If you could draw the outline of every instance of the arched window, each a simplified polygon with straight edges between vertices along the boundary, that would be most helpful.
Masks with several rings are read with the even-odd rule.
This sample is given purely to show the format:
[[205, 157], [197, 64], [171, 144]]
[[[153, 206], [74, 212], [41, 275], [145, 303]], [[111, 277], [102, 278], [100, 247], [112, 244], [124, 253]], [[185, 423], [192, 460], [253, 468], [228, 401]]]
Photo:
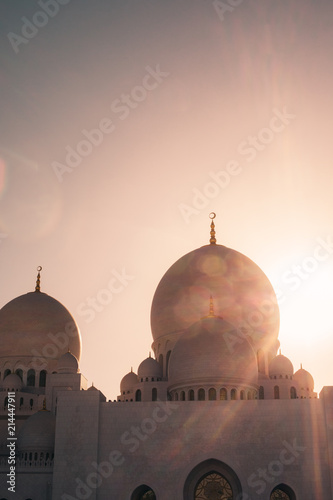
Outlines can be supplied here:
[[237, 392], [236, 389], [232, 389], [231, 392], [231, 400], [236, 400], [237, 396]]
[[279, 386], [274, 386], [274, 399], [279, 399], [280, 397], [279, 390]]
[[152, 390], [152, 401], [157, 401], [157, 390], [158, 389], [154, 388]]
[[231, 486], [229, 483], [222, 475], [215, 472], [211, 472], [203, 477], [196, 486], [194, 500], [203, 500], [208, 499], [221, 498], [232, 499], [233, 495]]
[[175, 401], [178, 401], [178, 392], [176, 392], [175, 395]]
[[134, 491], [131, 496], [131, 500], [156, 500], [156, 496], [154, 492], [149, 486], [145, 485], [142, 485], [137, 488]]
[[205, 400], [205, 390], [202, 388], [201, 387], [198, 391], [198, 401], [202, 401]]
[[296, 500], [296, 496], [292, 489], [288, 486], [284, 484], [280, 484], [275, 487], [272, 491], [270, 496], [270, 500]]
[[208, 392], [208, 399], [211, 400], [216, 400], [216, 392], [215, 388], [210, 388]]
[[297, 397], [296, 389], [295, 387], [291, 387], [290, 390], [290, 398], [292, 399], [296, 399]]
[[183, 496], [183, 500], [211, 500], [215, 499], [234, 500], [238, 499], [242, 497], [242, 490], [240, 482], [237, 476], [231, 468], [226, 464], [215, 459], [209, 459], [199, 464], [191, 471], [186, 480], [184, 485]]
[[22, 369], [18, 369], [15, 371], [15, 375], [16, 374], [21, 378], [19, 379], [23, 380], [23, 373]]
[[244, 390], [241, 390], [240, 393], [240, 399], [243, 400], [245, 399], [245, 394]]
[[138, 389], [135, 394], [135, 401], [141, 401], [141, 391], [142, 390]]
[[263, 400], [264, 398], [264, 388], [265, 387], [261, 386], [259, 388], [259, 399]]
[[39, 375], [39, 387], [45, 387], [46, 383], [46, 374], [47, 374], [46, 370], [42, 370]]
[[31, 410], [33, 407], [33, 403], [34, 403], [33, 399], [30, 399], [30, 406]]
[[32, 387], [36, 386], [35, 385], [35, 370], [31, 369], [29, 369], [27, 375], [27, 386]]
[[7, 375], [11, 374], [11, 370], [10, 369], [6, 369], [4, 373], [4, 377], [5, 379]]
[[221, 388], [220, 391], [220, 400], [227, 400], [227, 390], [225, 388]]
[[181, 391], [180, 394], [180, 399], [181, 401], [185, 401], [185, 391]]
[[20, 404], [19, 402], [20, 408], [21, 408], [23, 404], [24, 400], [22, 396], [20, 399]]
[[163, 355], [161, 354], [160, 353], [158, 361], [162, 369], [162, 374], [163, 372]]
[[169, 361], [171, 353], [170, 349], [167, 353], [166, 358], [166, 377], [168, 377]]
[[188, 398], [190, 401], [194, 401], [194, 390], [192, 389], [190, 390], [189, 390], [188, 394]]

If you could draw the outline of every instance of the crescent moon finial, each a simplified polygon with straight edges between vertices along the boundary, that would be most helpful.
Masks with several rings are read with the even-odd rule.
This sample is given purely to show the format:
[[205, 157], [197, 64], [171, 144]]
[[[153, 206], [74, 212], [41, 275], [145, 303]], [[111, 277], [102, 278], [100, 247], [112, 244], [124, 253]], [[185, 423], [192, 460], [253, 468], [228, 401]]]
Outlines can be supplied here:
[[217, 213], [211, 212], [209, 215], [210, 220], [211, 218], [211, 222], [210, 229], [211, 227], [210, 234], [210, 244], [216, 244], [215, 229], [214, 218], [215, 220], [216, 214]]
[[38, 272], [37, 277], [35, 289], [35, 292], [40, 292], [40, 271], [42, 271], [42, 266], [38, 266], [37, 269]]

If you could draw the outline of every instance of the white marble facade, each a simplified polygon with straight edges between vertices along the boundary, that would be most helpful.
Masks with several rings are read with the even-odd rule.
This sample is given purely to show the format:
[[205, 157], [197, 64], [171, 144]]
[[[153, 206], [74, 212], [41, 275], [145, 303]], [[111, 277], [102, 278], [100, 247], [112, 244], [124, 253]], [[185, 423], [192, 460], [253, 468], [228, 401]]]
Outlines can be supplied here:
[[[123, 376], [117, 401], [111, 402], [95, 387], [89, 387], [79, 368], [81, 341], [78, 327], [67, 308], [35, 286], [36, 290], [14, 299], [0, 310], [0, 381], [0, 500], [14, 498], [18, 500], [216, 500], [220, 499], [245, 500], [331, 500], [333, 496], [333, 387], [324, 387], [317, 398], [311, 374], [302, 368], [295, 372], [291, 361], [279, 352], [279, 311], [274, 291], [268, 279], [256, 264], [240, 253], [215, 243], [213, 237], [210, 243], [183, 256], [165, 273], [157, 287], [152, 303], [151, 316], [154, 355], [142, 361], [137, 370]], [[16, 441], [11, 439], [7, 422], [14, 409]]]

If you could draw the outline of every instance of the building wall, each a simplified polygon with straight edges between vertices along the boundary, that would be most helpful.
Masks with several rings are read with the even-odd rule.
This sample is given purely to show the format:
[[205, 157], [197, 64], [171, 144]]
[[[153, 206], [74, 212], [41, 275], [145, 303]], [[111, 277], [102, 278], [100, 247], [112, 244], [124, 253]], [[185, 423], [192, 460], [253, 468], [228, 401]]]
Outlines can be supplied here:
[[285, 483], [294, 490], [297, 500], [331, 500], [332, 494], [330, 463], [332, 468], [333, 444], [327, 445], [327, 440], [333, 432], [332, 416], [328, 435], [326, 431], [327, 411], [333, 412], [333, 397], [325, 404], [325, 399], [228, 401], [197, 401], [122, 403], [99, 402], [97, 391], [90, 394], [86, 391], [63, 395], [58, 407], [53, 488], [53, 500], [71, 500], [75, 498], [86, 498], [100, 500], [120, 499], [130, 500], [132, 492], [141, 484], [148, 484], [155, 492], [158, 500], [183, 499], [183, 490], [186, 480], [193, 469], [205, 460], [215, 459], [229, 466], [237, 476], [243, 489], [243, 500], [269, 499], [270, 492], [278, 484]]

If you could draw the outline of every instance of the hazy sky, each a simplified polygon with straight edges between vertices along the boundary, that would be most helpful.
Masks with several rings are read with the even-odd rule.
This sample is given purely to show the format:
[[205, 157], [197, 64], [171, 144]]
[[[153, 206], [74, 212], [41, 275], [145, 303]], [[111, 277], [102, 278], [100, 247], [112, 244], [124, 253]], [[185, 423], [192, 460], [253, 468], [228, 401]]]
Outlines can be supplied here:
[[37, 266], [42, 265], [42, 290], [62, 302], [73, 314], [81, 328], [83, 347], [80, 371], [112, 400], [119, 394], [120, 379], [133, 367], [134, 371], [151, 350], [150, 309], [153, 294], [164, 272], [182, 255], [209, 242], [209, 211], [217, 212], [216, 225], [218, 242], [246, 254], [264, 270], [279, 295], [281, 319], [280, 338], [282, 353], [290, 358], [296, 371], [301, 364], [313, 374], [317, 392], [325, 385], [333, 385], [333, 239], [332, 170], [333, 4], [331, 0], [258, 1], [158, 0], [80, 0], [0, 1], [1, 52], [0, 215], [0, 307], [18, 295], [34, 290]]

